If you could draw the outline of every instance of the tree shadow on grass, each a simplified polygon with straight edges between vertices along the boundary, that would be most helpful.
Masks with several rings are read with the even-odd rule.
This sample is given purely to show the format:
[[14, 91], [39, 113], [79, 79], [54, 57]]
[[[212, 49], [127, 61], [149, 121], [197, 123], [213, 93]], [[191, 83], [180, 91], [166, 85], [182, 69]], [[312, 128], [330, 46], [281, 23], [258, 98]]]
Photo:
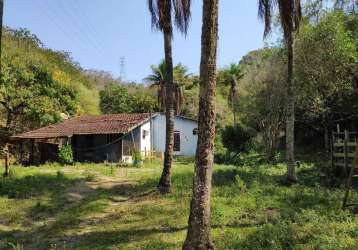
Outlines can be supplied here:
[[[82, 179], [69, 179], [64, 176], [38, 175], [15, 179], [10, 179], [2, 182], [0, 190], [0, 195], [9, 196], [9, 194], [16, 193], [15, 199], [29, 199], [34, 198], [38, 199], [37, 204], [27, 211], [26, 220], [37, 221], [47, 221], [43, 226], [34, 226], [31, 228], [22, 230], [0, 231], [0, 245], [9, 242], [18, 242], [24, 245], [25, 249], [48, 249], [52, 239], [61, 238], [61, 233], [69, 229], [75, 229], [82, 223], [86, 221], [86, 216], [92, 213], [102, 212], [107, 206], [109, 202], [121, 202], [128, 201], [135, 202], [145, 199], [149, 196], [155, 194], [155, 189], [156, 179], [151, 179], [142, 183], [132, 184], [120, 181], [115, 185], [109, 188], [105, 188], [99, 187], [95, 189], [87, 185], [91, 192], [87, 193], [85, 197], [77, 201], [69, 201], [67, 196], [69, 188], [73, 187], [79, 183], [86, 185]], [[45, 204], [41, 199], [41, 194], [49, 194], [50, 199]], [[121, 200], [116, 199], [120, 195]]]

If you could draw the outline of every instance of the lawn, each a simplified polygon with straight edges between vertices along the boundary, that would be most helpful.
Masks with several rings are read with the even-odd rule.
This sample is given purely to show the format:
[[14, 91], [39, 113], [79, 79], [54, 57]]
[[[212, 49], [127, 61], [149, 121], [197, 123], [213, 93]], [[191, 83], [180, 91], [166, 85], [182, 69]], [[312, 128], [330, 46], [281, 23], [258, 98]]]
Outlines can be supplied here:
[[[157, 164], [146, 164], [140, 168], [125, 168], [106, 165], [82, 164], [64, 167], [55, 164], [38, 167], [12, 167], [11, 178], [0, 181], [0, 249], [180, 249], [185, 238], [192, 184], [193, 164], [176, 163], [173, 170], [173, 193], [163, 197], [154, 190], [161, 172], [161, 165]], [[343, 192], [342, 188], [325, 186], [329, 181], [322, 174], [321, 167], [308, 162], [302, 164], [298, 171], [300, 182], [291, 187], [280, 184], [280, 180], [285, 171], [284, 165], [248, 164], [240, 167], [221, 165], [216, 165], [213, 180], [212, 207], [212, 236], [217, 249], [358, 249], [358, 217], [340, 209]]]

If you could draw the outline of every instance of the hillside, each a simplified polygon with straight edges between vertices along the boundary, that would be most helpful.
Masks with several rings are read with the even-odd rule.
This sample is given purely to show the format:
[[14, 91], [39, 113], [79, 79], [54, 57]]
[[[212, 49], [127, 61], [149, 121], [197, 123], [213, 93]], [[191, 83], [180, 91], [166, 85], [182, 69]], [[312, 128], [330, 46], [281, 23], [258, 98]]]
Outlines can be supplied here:
[[16, 30], [8, 28], [4, 29], [3, 44], [2, 63], [3, 69], [2, 74], [3, 82], [0, 89], [1, 95], [2, 123], [5, 130], [10, 134], [17, 131], [26, 130], [27, 127], [36, 127], [59, 121], [61, 114], [72, 116], [80, 114], [95, 114], [99, 113], [99, 99], [98, 92], [90, 78], [86, 75], [84, 71], [77, 63], [73, 61], [69, 53], [60, 51], [55, 51], [48, 48], [34, 35], [27, 30], [22, 29]]

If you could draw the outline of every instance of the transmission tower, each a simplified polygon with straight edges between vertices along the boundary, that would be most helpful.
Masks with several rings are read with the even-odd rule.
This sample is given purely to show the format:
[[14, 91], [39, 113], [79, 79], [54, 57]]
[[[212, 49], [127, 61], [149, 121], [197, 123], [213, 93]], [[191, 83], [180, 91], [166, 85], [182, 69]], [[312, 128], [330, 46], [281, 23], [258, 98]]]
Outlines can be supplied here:
[[121, 81], [125, 81], [126, 79], [126, 58], [127, 57], [124, 56], [120, 57], [120, 79]]

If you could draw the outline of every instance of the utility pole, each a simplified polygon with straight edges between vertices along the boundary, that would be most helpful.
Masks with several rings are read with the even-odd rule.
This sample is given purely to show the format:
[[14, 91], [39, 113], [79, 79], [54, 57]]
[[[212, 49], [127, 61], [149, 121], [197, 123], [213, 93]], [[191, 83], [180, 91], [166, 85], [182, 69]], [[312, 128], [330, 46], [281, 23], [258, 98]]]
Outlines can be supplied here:
[[120, 59], [120, 79], [123, 83], [126, 79], [126, 58], [125, 56], [121, 56]]

